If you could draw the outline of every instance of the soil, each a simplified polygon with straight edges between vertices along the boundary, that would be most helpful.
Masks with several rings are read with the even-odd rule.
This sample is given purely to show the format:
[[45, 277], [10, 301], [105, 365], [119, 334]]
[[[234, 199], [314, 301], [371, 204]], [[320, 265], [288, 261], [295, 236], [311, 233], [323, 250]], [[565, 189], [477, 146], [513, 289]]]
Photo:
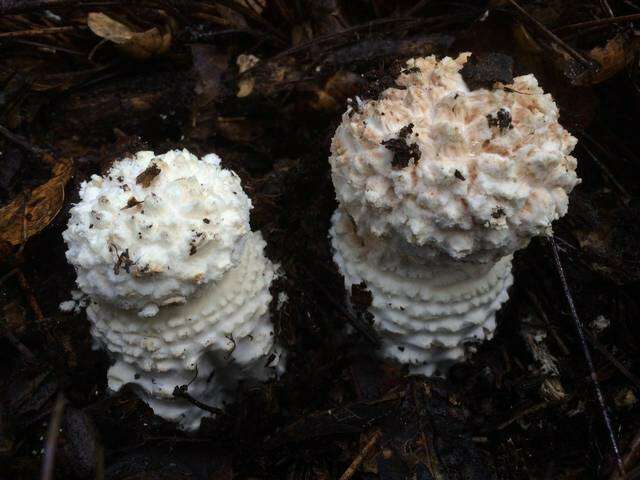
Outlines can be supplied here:
[[[640, 20], [640, 5], [633, 1], [500, 1], [271, 0], [263, 10], [261, 0], [153, 1], [0, 0], [0, 305], [0, 479], [383, 479], [617, 479], [620, 463], [630, 478], [640, 478], [640, 322], [640, 214], [638, 38], [632, 22]], [[332, 261], [327, 232], [336, 205], [327, 158], [333, 133], [351, 98], [373, 98], [390, 85], [411, 55], [454, 54], [467, 50], [489, 61], [477, 63], [469, 74], [479, 83], [532, 72], [559, 104], [562, 124], [579, 139], [575, 154], [582, 183], [572, 192], [569, 213], [553, 227], [560, 262], [555, 262], [551, 241], [539, 238], [516, 254], [510, 300], [498, 315], [498, 329], [492, 341], [469, 345], [468, 360], [453, 367], [447, 379], [411, 377], [403, 367], [375, 356], [378, 340], [365, 308], [347, 306], [343, 282]], [[284, 274], [273, 287], [274, 298], [284, 291], [289, 298], [281, 310], [271, 309], [279, 339], [290, 352], [285, 376], [259, 387], [240, 387], [236, 401], [222, 413], [204, 421], [199, 432], [187, 435], [159, 418], [127, 388], [115, 394], [106, 391], [107, 354], [93, 349], [85, 313], [62, 313], [58, 307], [74, 287], [74, 270], [66, 263], [61, 235], [80, 183], [94, 173], [104, 172], [113, 160], [141, 149], [165, 150], [184, 146], [199, 155], [214, 151], [238, 174], [254, 204], [251, 226], [264, 232], [270, 258], [281, 264]], [[132, 33], [127, 41], [114, 42], [105, 15]], [[588, 363], [568, 301], [572, 297], [593, 364]], [[241, 74], [236, 61], [239, 54], [254, 54], [261, 62]], [[401, 163], [416, 155], [398, 138]], [[570, 295], [559, 280], [558, 265], [563, 267]], [[594, 377], [600, 385], [604, 410], [594, 389]], [[508, 128], [507, 120], [495, 117], [496, 126]], [[364, 285], [357, 297], [366, 304]]]

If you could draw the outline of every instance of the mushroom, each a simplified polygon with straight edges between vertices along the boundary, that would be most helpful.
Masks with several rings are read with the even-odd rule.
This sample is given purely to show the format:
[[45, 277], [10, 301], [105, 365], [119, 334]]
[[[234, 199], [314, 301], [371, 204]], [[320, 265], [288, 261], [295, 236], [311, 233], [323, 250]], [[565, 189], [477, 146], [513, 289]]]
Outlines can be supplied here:
[[283, 354], [275, 342], [274, 329], [269, 317], [270, 285], [276, 274], [276, 267], [264, 255], [265, 243], [260, 233], [250, 231], [249, 212], [252, 206], [235, 173], [221, 168], [219, 156], [210, 153], [200, 160], [186, 150], [174, 150], [161, 155], [145, 151], [115, 162], [105, 176], [94, 175], [80, 186], [80, 202], [73, 207], [64, 238], [68, 247], [66, 258], [75, 267], [78, 287], [92, 300], [87, 308], [92, 334], [98, 346], [106, 348], [114, 362], [108, 372], [109, 388], [116, 391], [126, 384], [132, 384], [137, 392], [160, 417], [177, 422], [185, 430], [196, 429], [206, 412], [173, 392], [187, 385], [190, 396], [203, 403], [218, 407], [230, 399], [239, 380], [261, 381], [283, 371]]
[[411, 365], [412, 372], [430, 375], [437, 371], [444, 374], [450, 365], [464, 356], [464, 342], [473, 338], [490, 338], [495, 330], [495, 314], [508, 297], [507, 290], [513, 281], [511, 271], [512, 253], [526, 246], [532, 237], [550, 235], [552, 222], [567, 213], [569, 192], [580, 182], [576, 175], [576, 159], [570, 155], [577, 142], [558, 122], [559, 111], [550, 94], [544, 94], [533, 74], [516, 77], [510, 85], [496, 84], [492, 90], [482, 89], [470, 91], [459, 72], [471, 54], [465, 52], [454, 59], [447, 57], [439, 61], [433, 56], [408, 60], [407, 67], [396, 80], [396, 86], [383, 91], [378, 100], [356, 101], [347, 109], [332, 141], [330, 163], [339, 207], [333, 216], [330, 234], [335, 260], [348, 290], [364, 281], [373, 298], [369, 310], [383, 341], [382, 354]]

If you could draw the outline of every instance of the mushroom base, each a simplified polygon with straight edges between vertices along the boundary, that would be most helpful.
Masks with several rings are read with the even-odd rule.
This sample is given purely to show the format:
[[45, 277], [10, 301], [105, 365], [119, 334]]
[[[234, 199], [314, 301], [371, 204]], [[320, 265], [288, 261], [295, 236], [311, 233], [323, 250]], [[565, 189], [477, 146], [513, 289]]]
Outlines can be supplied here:
[[429, 376], [435, 373], [446, 373], [451, 365], [465, 356], [464, 343], [471, 339], [490, 339], [495, 329], [495, 314], [508, 298], [507, 290], [513, 281], [511, 270], [512, 255], [508, 255], [494, 263], [482, 264], [466, 263], [436, 255], [419, 257], [400, 250], [378, 239], [364, 239], [356, 234], [355, 225], [348, 214], [338, 209], [333, 216], [330, 233], [334, 254], [333, 258], [344, 278], [348, 293], [353, 285], [364, 283], [372, 295], [372, 302], [368, 309], [374, 318], [374, 324], [382, 339], [381, 355], [410, 365], [411, 372]]
[[219, 282], [204, 287], [184, 304], [161, 307], [156, 316], [144, 318], [129, 310], [122, 310], [109, 305], [92, 303], [87, 310], [93, 336], [98, 345], [108, 350], [114, 362], [108, 372], [108, 387], [116, 392], [126, 384], [131, 384], [140, 397], [148, 403], [156, 414], [168, 420], [178, 422], [183, 430], [193, 430], [199, 427], [201, 418], [210, 414], [183, 398], [174, 396], [175, 387], [186, 386], [188, 395], [206, 405], [219, 408], [232, 399], [237, 386], [241, 382], [264, 381], [284, 371], [284, 355], [276, 344], [268, 309], [271, 299], [269, 287], [275, 275], [274, 265], [264, 256], [265, 243], [259, 233], [249, 233], [239, 264], [225, 274]]

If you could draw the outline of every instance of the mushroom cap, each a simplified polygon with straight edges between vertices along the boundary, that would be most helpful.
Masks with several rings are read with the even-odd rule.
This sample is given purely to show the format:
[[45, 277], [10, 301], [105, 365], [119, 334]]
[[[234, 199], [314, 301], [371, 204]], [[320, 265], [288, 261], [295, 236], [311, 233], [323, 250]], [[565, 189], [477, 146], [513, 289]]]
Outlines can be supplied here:
[[206, 284], [219, 281], [225, 273], [238, 263], [246, 234], [250, 231], [249, 220], [251, 202], [242, 189], [239, 178], [234, 172], [221, 168], [219, 156], [211, 154], [199, 159], [186, 150], [173, 150], [159, 156], [147, 151], [116, 161], [105, 176], [93, 175], [88, 182], [83, 182], [80, 189], [80, 202], [72, 208], [68, 227], [63, 236], [68, 246], [67, 259], [76, 269], [78, 286], [95, 301], [109, 304], [116, 308], [137, 309], [140, 316], [155, 316], [160, 306], [183, 303]]
[[532, 236], [549, 234], [551, 223], [567, 212], [568, 194], [579, 181], [575, 172], [577, 161], [570, 154], [577, 142], [558, 122], [559, 111], [551, 96], [543, 92], [533, 75], [517, 76], [511, 85], [499, 85], [491, 91], [484, 89], [470, 91], [459, 72], [471, 54], [463, 53], [455, 59], [447, 57], [439, 61], [433, 57], [411, 59], [396, 81], [397, 86], [385, 89], [378, 100], [360, 101], [347, 109], [333, 138], [330, 159], [333, 181], [340, 206], [351, 216], [361, 237], [379, 237], [432, 262], [439, 256], [472, 262], [492, 262], [525, 246]]

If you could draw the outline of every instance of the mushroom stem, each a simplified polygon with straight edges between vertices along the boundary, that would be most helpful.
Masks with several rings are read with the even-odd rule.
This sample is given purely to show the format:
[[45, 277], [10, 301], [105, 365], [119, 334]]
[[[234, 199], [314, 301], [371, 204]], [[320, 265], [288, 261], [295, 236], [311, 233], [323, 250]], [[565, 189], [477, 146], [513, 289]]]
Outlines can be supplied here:
[[372, 303], [369, 308], [382, 341], [381, 355], [410, 365], [411, 372], [430, 376], [437, 372], [445, 375], [452, 363], [464, 358], [464, 342], [474, 339], [490, 339], [495, 329], [495, 314], [508, 298], [507, 290], [512, 283], [511, 266], [512, 255], [507, 255], [496, 261], [482, 264], [465, 263], [450, 259], [426, 260], [407, 254], [373, 238], [364, 239], [357, 234], [348, 214], [339, 208], [334, 214], [330, 232], [335, 262], [344, 278], [346, 288], [349, 293], [352, 286], [364, 282], [372, 295]]
[[199, 293], [183, 304], [163, 307], [154, 317], [140, 317], [136, 313], [94, 303], [87, 308], [93, 337], [103, 347], [107, 349], [115, 362], [108, 371], [108, 386], [116, 392], [126, 384], [132, 384], [139, 396], [149, 404], [156, 414], [168, 420], [178, 422], [184, 430], [193, 430], [198, 428], [201, 418], [210, 414], [183, 398], [174, 398], [174, 388], [186, 385], [190, 396], [205, 404], [220, 406], [231, 400], [239, 380], [248, 381], [263, 381], [283, 371], [283, 355], [275, 343], [273, 327], [269, 320], [268, 306], [270, 301], [269, 286], [275, 275], [274, 265], [263, 257], [264, 241], [259, 233], [252, 232], [248, 235], [238, 266], [226, 273], [221, 281], [208, 285]]

